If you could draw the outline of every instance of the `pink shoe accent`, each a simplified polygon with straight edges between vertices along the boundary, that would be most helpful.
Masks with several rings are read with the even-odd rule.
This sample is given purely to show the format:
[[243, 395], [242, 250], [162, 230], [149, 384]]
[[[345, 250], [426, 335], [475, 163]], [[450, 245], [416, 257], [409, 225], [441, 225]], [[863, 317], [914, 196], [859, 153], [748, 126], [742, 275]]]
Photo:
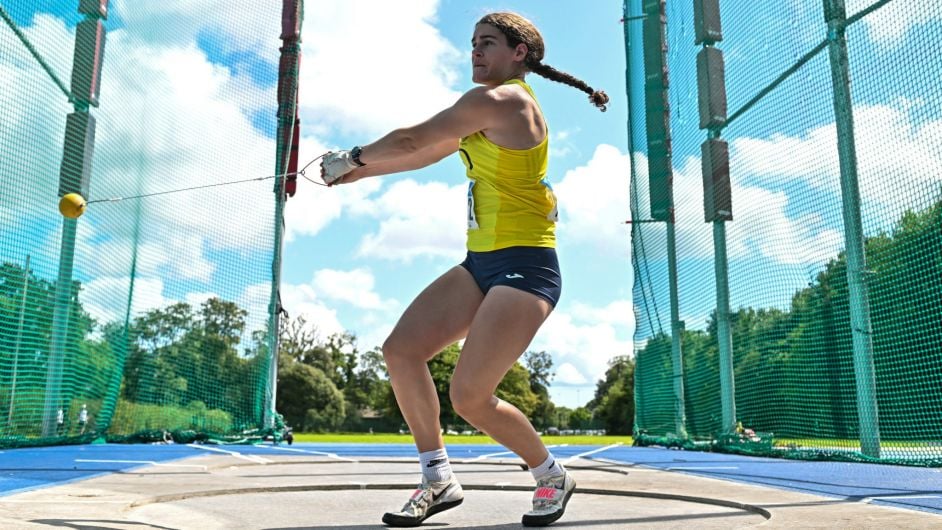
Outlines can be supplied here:
[[558, 489], [550, 487], [541, 487], [536, 490], [534, 495], [534, 499], [553, 499]]

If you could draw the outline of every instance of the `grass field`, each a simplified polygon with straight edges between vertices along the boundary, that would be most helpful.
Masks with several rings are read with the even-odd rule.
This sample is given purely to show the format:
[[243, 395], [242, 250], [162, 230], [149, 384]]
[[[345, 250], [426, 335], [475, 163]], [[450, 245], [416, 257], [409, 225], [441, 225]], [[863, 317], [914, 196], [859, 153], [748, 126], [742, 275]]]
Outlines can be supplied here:
[[[299, 442], [322, 443], [394, 443], [413, 444], [411, 435], [379, 433], [375, 434], [357, 433], [323, 434], [294, 433], [295, 441]], [[568, 436], [541, 436], [546, 445], [600, 445], [605, 446], [619, 443], [630, 446], [632, 442], [631, 436], [605, 436], [572, 435]], [[491, 444], [498, 445], [492, 439], [484, 435], [445, 435], [444, 439], [446, 444], [450, 445], [471, 444]]]
[[[774, 446], [778, 447], [802, 449], [828, 449], [860, 451], [860, 440], [854, 439], [822, 439], [800, 438], [774, 438]], [[879, 446], [886, 449], [901, 450], [927, 450], [925, 449], [936, 450], [940, 446], [940, 442], [936, 441], [926, 441], [922, 442], [912, 441], [897, 441], [882, 439]]]

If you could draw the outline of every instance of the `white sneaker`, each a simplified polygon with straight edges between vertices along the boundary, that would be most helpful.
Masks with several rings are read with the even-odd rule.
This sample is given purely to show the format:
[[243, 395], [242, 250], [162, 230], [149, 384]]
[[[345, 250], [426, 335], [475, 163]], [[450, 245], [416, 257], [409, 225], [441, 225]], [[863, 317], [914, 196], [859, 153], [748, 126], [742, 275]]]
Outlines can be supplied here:
[[426, 519], [435, 514], [460, 505], [463, 501], [463, 490], [453, 474], [450, 479], [438, 482], [430, 481], [424, 477], [422, 482], [412, 495], [400, 512], [386, 512], [381, 520], [386, 524], [395, 527], [413, 527], [418, 526]]
[[564, 513], [568, 502], [576, 486], [575, 480], [567, 472], [562, 475], [540, 479], [532, 499], [533, 509], [522, 517], [523, 526], [546, 526], [558, 520]]

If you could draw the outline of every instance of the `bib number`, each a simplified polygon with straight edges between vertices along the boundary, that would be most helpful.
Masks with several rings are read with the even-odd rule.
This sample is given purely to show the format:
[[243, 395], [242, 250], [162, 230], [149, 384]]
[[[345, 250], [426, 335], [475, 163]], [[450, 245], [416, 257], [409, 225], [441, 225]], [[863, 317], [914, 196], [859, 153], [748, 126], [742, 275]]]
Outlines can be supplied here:
[[479, 229], [479, 225], [475, 213], [475, 202], [473, 190], [476, 181], [472, 180], [468, 184], [467, 201], [467, 225], [468, 229]]

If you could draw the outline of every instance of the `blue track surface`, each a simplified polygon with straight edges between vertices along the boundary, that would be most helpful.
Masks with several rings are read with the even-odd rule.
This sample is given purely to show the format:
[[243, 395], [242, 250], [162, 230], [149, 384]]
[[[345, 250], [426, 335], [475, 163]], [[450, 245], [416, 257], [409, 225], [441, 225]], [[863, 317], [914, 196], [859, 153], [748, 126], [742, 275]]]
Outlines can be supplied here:
[[[586, 446], [556, 446], [551, 449], [559, 459], [584, 455], [630, 466], [638, 466], [792, 490], [856, 502], [863, 501], [942, 514], [942, 470], [899, 466], [829, 462], [811, 462], [649, 448]], [[103, 474], [126, 472], [153, 462], [167, 463], [184, 458], [208, 454], [206, 449], [227, 451], [245, 455], [332, 455], [349, 458], [417, 457], [415, 447], [410, 444], [299, 444], [291, 446], [208, 446], [197, 448], [183, 445], [93, 445], [19, 449], [0, 451], [0, 496], [82, 480]], [[509, 458], [513, 455], [499, 445], [453, 445], [448, 447], [449, 456], [456, 460], [475, 458]]]

